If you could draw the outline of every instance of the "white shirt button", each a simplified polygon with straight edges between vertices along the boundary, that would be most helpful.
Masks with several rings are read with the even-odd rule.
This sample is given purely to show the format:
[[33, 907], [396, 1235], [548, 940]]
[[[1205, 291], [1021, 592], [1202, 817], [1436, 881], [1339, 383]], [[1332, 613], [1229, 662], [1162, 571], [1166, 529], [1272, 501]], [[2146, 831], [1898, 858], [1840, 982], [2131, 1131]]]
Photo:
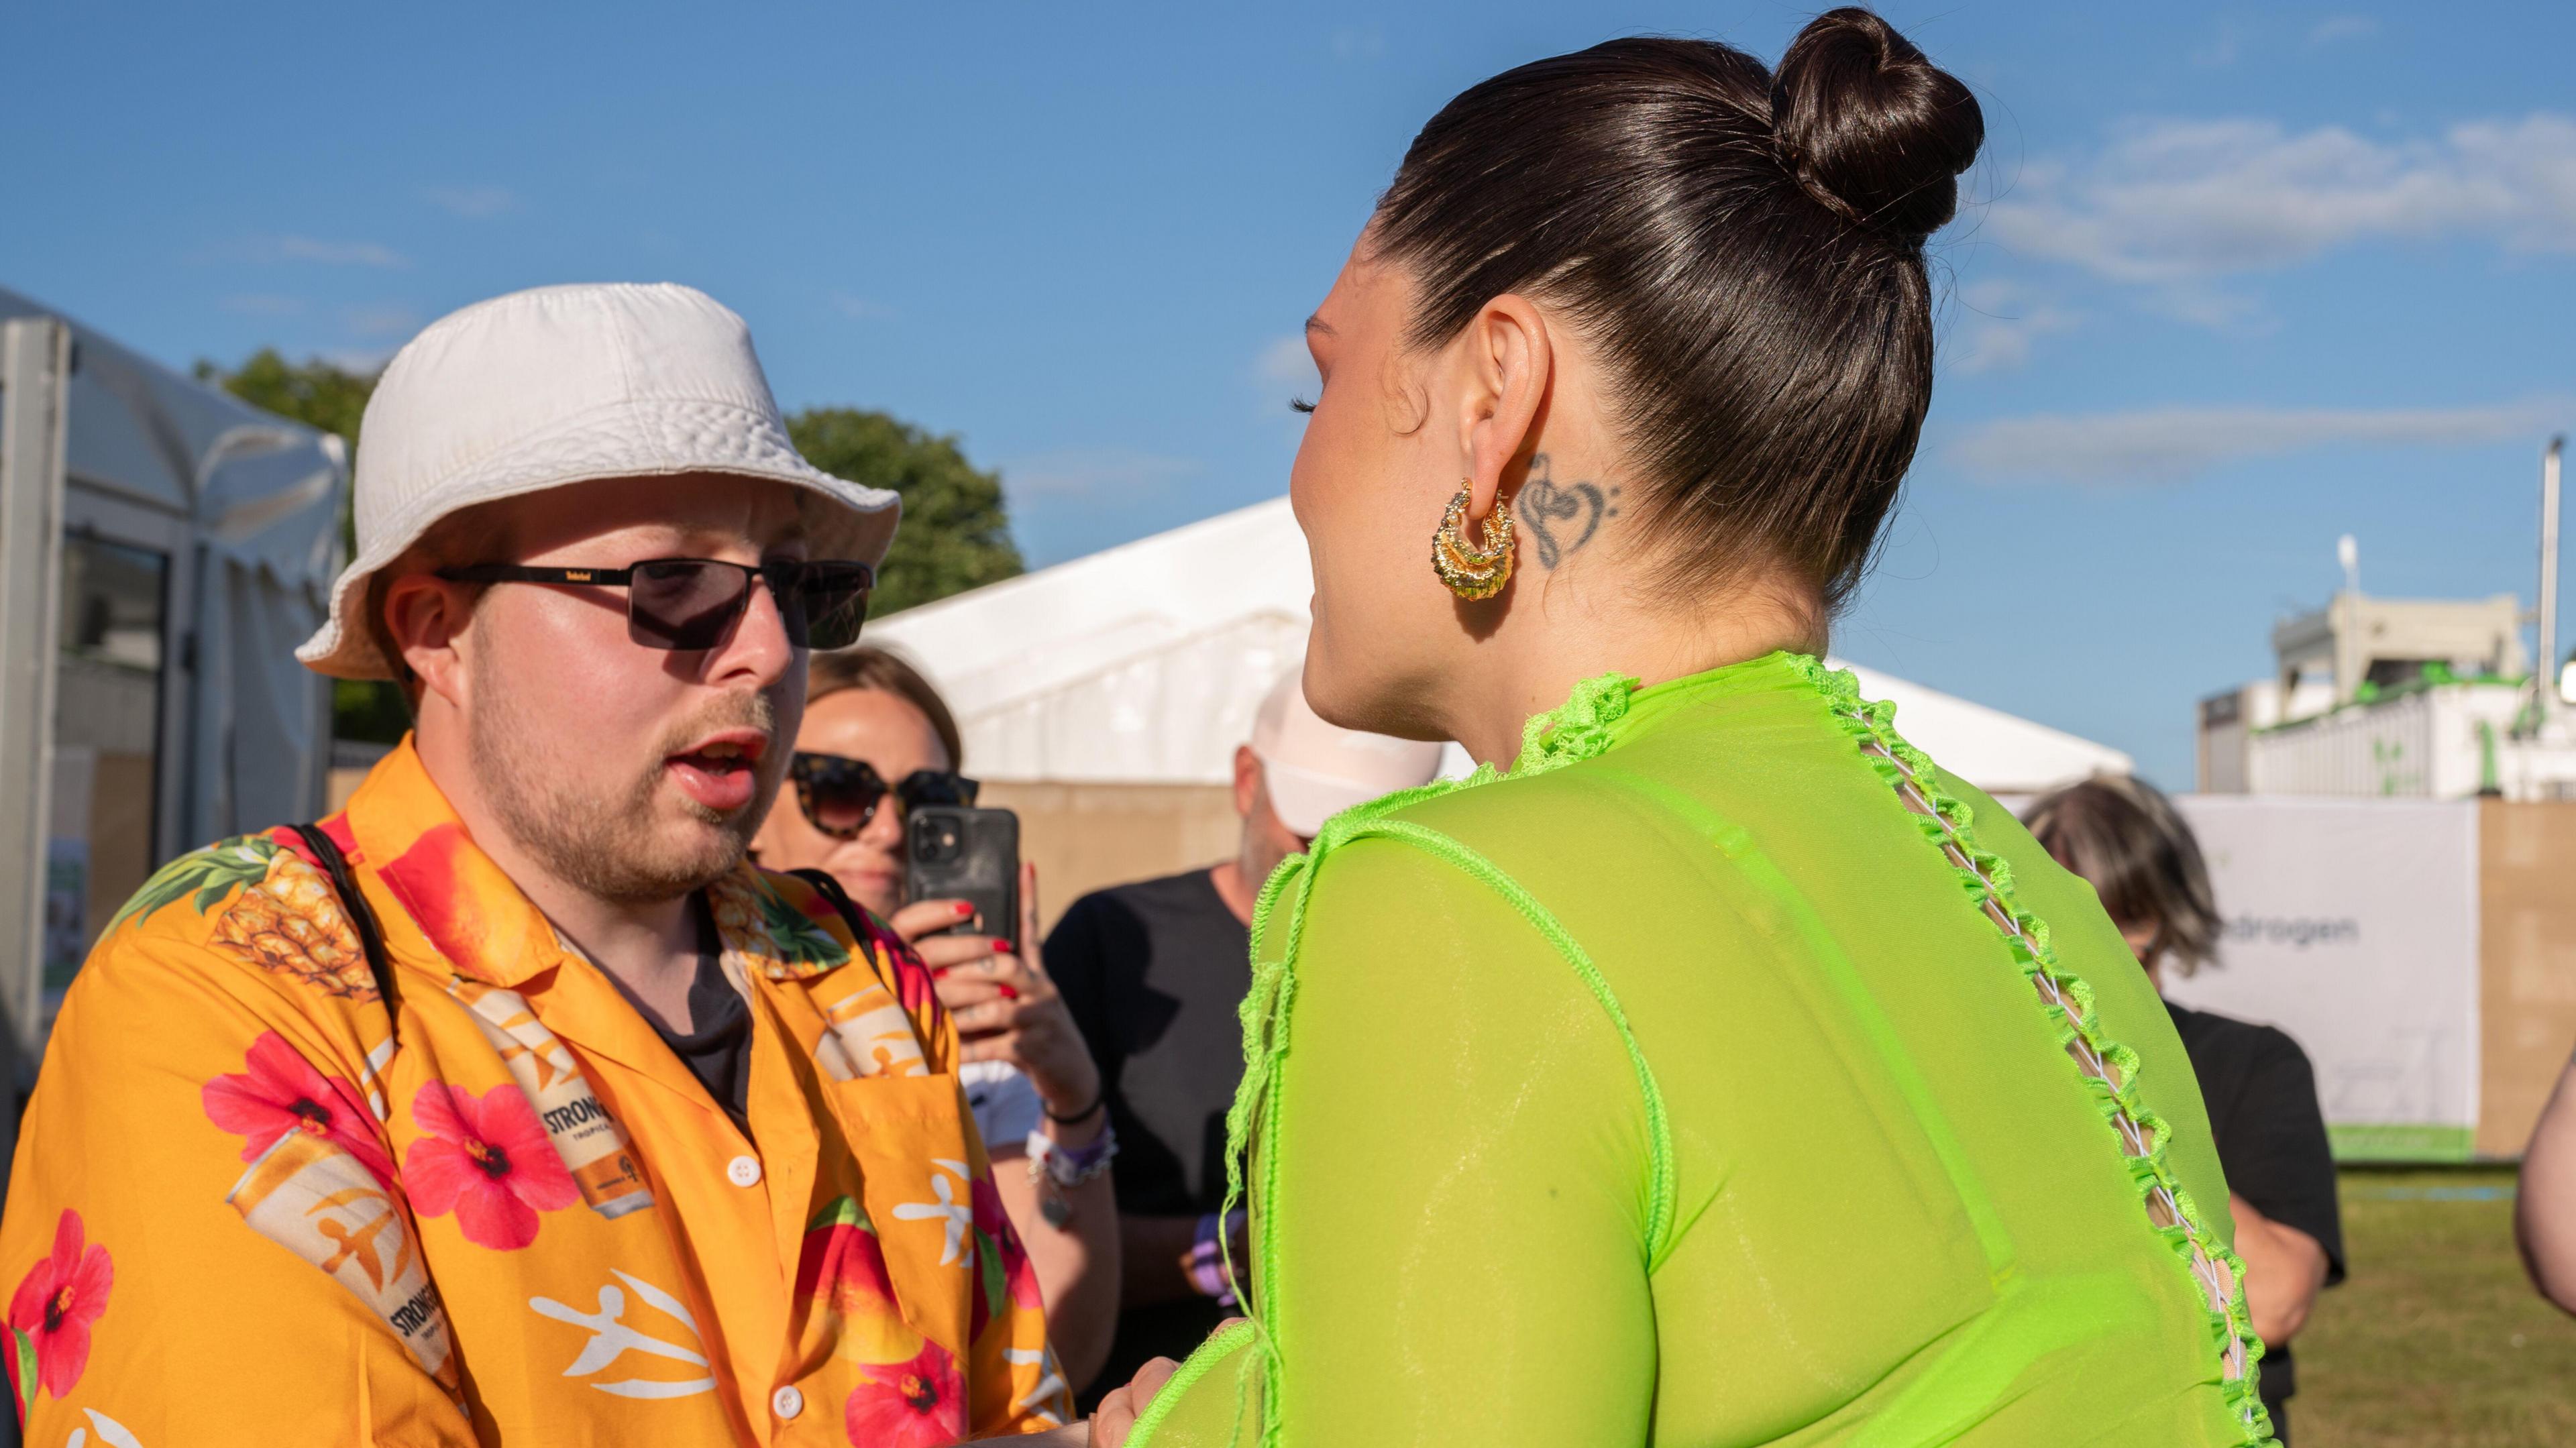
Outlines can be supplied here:
[[804, 1405], [804, 1397], [799, 1389], [791, 1385], [779, 1387], [774, 1393], [771, 1402], [775, 1415], [782, 1420], [797, 1418]]
[[738, 1187], [749, 1188], [758, 1184], [762, 1176], [762, 1167], [757, 1158], [749, 1155], [740, 1155], [731, 1159], [726, 1169], [729, 1180]]

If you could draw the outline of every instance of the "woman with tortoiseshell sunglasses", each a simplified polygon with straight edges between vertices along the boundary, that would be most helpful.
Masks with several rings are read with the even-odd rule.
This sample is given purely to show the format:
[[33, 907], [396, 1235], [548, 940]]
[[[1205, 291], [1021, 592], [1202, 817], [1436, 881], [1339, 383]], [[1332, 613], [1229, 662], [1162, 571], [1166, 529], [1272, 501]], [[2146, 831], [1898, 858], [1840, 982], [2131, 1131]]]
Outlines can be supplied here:
[[1104, 1171], [1069, 1184], [1025, 1168], [1032, 1136], [1046, 1135], [1050, 1164], [1087, 1155], [1107, 1130], [1099, 1074], [1039, 955], [1033, 866], [1022, 866], [1022, 920], [959, 923], [972, 911], [962, 900], [905, 900], [905, 815], [919, 804], [973, 804], [977, 783], [961, 775], [962, 742], [945, 702], [918, 672], [883, 650], [863, 646], [811, 656], [807, 703], [785, 789], [754, 842], [760, 863], [772, 869], [820, 868], [831, 874], [856, 901], [908, 939], [940, 979], [940, 994], [963, 1035], [963, 1077], [1011, 1224], [1024, 1240], [1044, 1298], [1050, 1337], [1069, 1383], [1079, 1392], [1105, 1359], [1118, 1310], [1119, 1236], [1115, 1199]]

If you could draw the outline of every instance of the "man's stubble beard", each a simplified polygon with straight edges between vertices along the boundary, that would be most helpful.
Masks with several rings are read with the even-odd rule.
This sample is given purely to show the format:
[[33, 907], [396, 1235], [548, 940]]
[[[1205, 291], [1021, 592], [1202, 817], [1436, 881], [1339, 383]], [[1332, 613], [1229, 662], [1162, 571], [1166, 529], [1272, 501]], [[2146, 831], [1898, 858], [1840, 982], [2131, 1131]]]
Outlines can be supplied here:
[[[482, 798], [517, 844], [554, 876], [596, 898], [619, 904], [652, 904], [683, 898], [722, 878], [742, 862], [783, 778], [786, 752], [777, 739], [775, 703], [766, 693], [725, 695], [657, 740], [648, 767], [625, 787], [590, 789], [573, 773], [527, 747], [541, 736], [507, 689], [488, 677], [476, 680], [476, 708], [468, 720], [469, 755]], [[759, 784], [750, 806], [729, 817], [681, 796], [682, 809], [714, 831], [687, 843], [664, 839], [658, 810], [666, 758], [718, 729], [758, 728], [772, 739], [757, 768]]]

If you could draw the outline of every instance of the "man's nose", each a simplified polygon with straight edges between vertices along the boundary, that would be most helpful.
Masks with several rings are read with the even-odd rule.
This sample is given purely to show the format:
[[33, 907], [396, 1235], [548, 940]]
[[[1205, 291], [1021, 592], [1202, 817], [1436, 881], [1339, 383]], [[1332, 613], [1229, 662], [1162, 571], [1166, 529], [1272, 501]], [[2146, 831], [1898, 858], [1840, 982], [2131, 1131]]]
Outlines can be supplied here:
[[781, 678], [794, 663], [796, 649], [789, 639], [784, 614], [776, 595], [765, 579], [752, 579], [744, 605], [727, 637], [707, 655], [706, 676], [710, 683], [746, 678], [757, 687], [766, 687]]

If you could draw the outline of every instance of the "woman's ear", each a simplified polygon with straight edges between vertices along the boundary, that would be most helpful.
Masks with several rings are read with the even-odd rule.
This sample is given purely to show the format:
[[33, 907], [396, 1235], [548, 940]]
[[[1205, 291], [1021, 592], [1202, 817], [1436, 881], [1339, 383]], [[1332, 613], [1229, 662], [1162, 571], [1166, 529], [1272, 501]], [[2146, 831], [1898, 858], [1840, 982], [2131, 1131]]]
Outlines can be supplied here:
[[[468, 688], [464, 651], [470, 645], [469, 628], [475, 614], [473, 589], [421, 571], [396, 577], [386, 585], [382, 603], [387, 636], [425, 694], [435, 694], [453, 708], [465, 708]], [[420, 713], [420, 701], [415, 699], [414, 714]]]
[[1490, 515], [1505, 481], [1533, 448], [1535, 430], [1551, 385], [1554, 356], [1548, 324], [1537, 306], [1522, 295], [1507, 293], [1488, 301], [1465, 331], [1466, 404], [1460, 419], [1462, 452], [1468, 462], [1469, 517], [1479, 520]]

